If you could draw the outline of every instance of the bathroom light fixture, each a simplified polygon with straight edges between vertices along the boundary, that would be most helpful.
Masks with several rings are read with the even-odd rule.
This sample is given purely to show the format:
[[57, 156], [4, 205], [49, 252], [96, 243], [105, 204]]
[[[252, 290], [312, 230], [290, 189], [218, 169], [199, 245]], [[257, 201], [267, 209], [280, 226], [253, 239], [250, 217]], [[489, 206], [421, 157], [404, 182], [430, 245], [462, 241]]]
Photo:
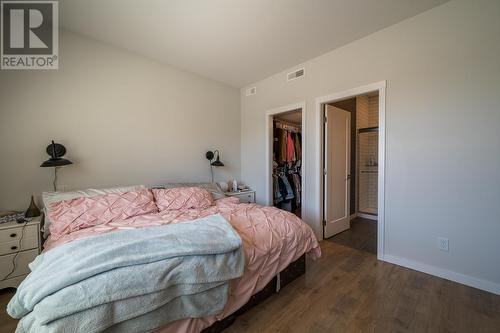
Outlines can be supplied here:
[[47, 154], [51, 156], [48, 160], [44, 161], [39, 167], [54, 167], [54, 176], [53, 185], [54, 191], [57, 191], [57, 172], [58, 168], [63, 166], [72, 164], [72, 162], [66, 159], [62, 158], [66, 153], [66, 148], [61, 144], [55, 143], [52, 139], [52, 142], [46, 149]]
[[[225, 164], [220, 161], [220, 151], [217, 149], [213, 150], [215, 151], [207, 151], [205, 156], [209, 161], [210, 165], [211, 177], [212, 184], [214, 182], [213, 169], [214, 165], [216, 167], [223, 167], [224, 165]], [[213, 161], [215, 156], [217, 156], [216, 157], [215, 161]]]

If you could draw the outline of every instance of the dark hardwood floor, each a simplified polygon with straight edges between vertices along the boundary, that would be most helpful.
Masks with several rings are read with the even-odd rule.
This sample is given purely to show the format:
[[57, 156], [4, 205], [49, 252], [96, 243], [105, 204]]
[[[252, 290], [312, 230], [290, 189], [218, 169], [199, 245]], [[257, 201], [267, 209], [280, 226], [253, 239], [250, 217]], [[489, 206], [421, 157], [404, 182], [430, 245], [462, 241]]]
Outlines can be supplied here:
[[377, 260], [373, 254], [341, 245], [331, 241], [322, 241], [321, 245], [323, 253], [322, 258], [314, 262], [309, 260], [306, 275], [293, 282], [265, 302], [236, 319], [235, 323], [224, 332], [230, 333], [243, 332], [309, 332], [313, 333], [330, 332], [465, 332], [469, 333], [486, 332], [500, 332], [500, 296], [429, 275]]
[[0, 333], [9, 333], [14, 332], [17, 325], [17, 320], [12, 319], [6, 312], [6, 308], [9, 301], [13, 294], [14, 294], [15, 290], [11, 288], [8, 289], [0, 290]]
[[377, 221], [376, 221], [358, 217], [351, 221], [351, 228], [330, 238], [326, 240], [332, 242], [355, 249], [368, 252], [376, 255], [377, 251]]
[[[308, 260], [307, 273], [258, 306], [238, 318], [234, 324], [223, 332], [229, 333], [244, 332], [343, 332], [471, 332], [500, 332], [500, 296], [492, 294], [395, 265], [378, 261], [374, 255], [368, 252], [341, 245], [333, 241], [322, 241], [321, 245], [323, 253], [322, 258], [316, 261]], [[0, 296], [0, 333], [14, 332], [16, 322], [8, 317], [5, 313], [6, 304], [12, 295], [12, 291], [1, 291]]]

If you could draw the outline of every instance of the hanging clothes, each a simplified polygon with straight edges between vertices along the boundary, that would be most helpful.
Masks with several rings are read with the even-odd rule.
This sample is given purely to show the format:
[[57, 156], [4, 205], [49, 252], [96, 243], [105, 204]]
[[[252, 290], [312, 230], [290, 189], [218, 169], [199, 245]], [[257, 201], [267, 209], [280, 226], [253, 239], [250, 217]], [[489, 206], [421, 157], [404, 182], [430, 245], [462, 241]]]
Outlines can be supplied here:
[[301, 192], [302, 190], [300, 170], [301, 160], [294, 163], [286, 163], [282, 166], [277, 166], [273, 163], [273, 197], [274, 205], [282, 209], [293, 212], [298, 208], [300, 208], [301, 202]]
[[301, 172], [302, 142], [300, 133], [296, 126], [291, 126], [284, 124], [275, 125], [273, 135], [274, 140], [273, 145], [273, 201], [274, 205], [284, 210], [292, 212], [300, 210], [302, 185], [301, 184]]
[[302, 155], [300, 138], [300, 133], [295, 133], [293, 134], [295, 153], [297, 161], [298, 160], [300, 160]]
[[287, 132], [287, 136], [286, 155], [286, 161], [288, 162], [292, 162], [296, 161], [295, 150], [295, 145], [294, 141], [292, 137], [292, 133], [291, 132]]
[[279, 163], [290, 162], [294, 162], [301, 159], [302, 154], [301, 139], [301, 135], [299, 132], [293, 131], [289, 129], [285, 129], [280, 127], [275, 127], [274, 130], [273, 152], [274, 152], [273, 158]]
[[275, 159], [280, 163], [282, 163], [286, 161], [287, 157], [287, 132], [284, 130], [280, 128], [275, 128], [274, 131], [274, 146], [273, 144]]
[[278, 204], [283, 201], [283, 198], [280, 191], [278, 177], [274, 175], [273, 176], [273, 200], [274, 204]]
[[294, 198], [294, 192], [286, 175], [282, 175], [280, 178], [283, 183], [282, 190], [282, 194], [285, 200], [289, 200]]
[[295, 173], [291, 174], [295, 189], [295, 193], [296, 205], [299, 206], [300, 206], [301, 200], [301, 179], [298, 173]]

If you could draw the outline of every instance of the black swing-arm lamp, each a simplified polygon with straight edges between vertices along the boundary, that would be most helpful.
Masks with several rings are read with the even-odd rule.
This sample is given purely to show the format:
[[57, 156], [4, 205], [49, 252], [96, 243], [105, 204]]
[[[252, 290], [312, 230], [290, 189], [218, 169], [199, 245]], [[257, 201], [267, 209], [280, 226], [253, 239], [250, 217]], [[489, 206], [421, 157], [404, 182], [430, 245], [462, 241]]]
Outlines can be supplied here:
[[54, 176], [53, 185], [54, 191], [57, 191], [57, 172], [58, 168], [63, 166], [72, 164], [72, 162], [66, 159], [62, 158], [66, 153], [66, 148], [61, 144], [55, 143], [52, 139], [52, 142], [46, 149], [47, 154], [51, 156], [48, 160], [44, 161], [39, 167], [54, 167]]
[[[211, 179], [212, 183], [214, 182], [213, 167], [223, 167], [224, 165], [225, 164], [220, 161], [220, 153], [219, 149], [215, 149], [214, 151], [207, 151], [205, 157], [209, 160], [211, 175]], [[214, 159], [215, 157], [215, 161], [213, 161]]]

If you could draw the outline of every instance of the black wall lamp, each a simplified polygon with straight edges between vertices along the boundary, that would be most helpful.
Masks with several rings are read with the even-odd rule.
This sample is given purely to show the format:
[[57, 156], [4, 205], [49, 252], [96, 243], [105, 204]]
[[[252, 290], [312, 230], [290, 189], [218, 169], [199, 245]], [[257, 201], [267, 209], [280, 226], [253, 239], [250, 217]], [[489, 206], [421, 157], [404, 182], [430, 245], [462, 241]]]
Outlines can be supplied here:
[[58, 168], [63, 166], [72, 164], [72, 162], [66, 159], [62, 158], [66, 153], [66, 148], [62, 144], [56, 143], [52, 139], [52, 142], [46, 149], [47, 154], [51, 156], [48, 160], [44, 161], [39, 167], [54, 167], [54, 174], [53, 187], [54, 191], [57, 191], [57, 172]]
[[[210, 165], [211, 177], [212, 184], [214, 182], [213, 167], [223, 167], [224, 165], [225, 164], [220, 161], [220, 151], [217, 149], [213, 151], [207, 151], [205, 156], [209, 161]], [[214, 159], [215, 157], [215, 161], [213, 161]]]

